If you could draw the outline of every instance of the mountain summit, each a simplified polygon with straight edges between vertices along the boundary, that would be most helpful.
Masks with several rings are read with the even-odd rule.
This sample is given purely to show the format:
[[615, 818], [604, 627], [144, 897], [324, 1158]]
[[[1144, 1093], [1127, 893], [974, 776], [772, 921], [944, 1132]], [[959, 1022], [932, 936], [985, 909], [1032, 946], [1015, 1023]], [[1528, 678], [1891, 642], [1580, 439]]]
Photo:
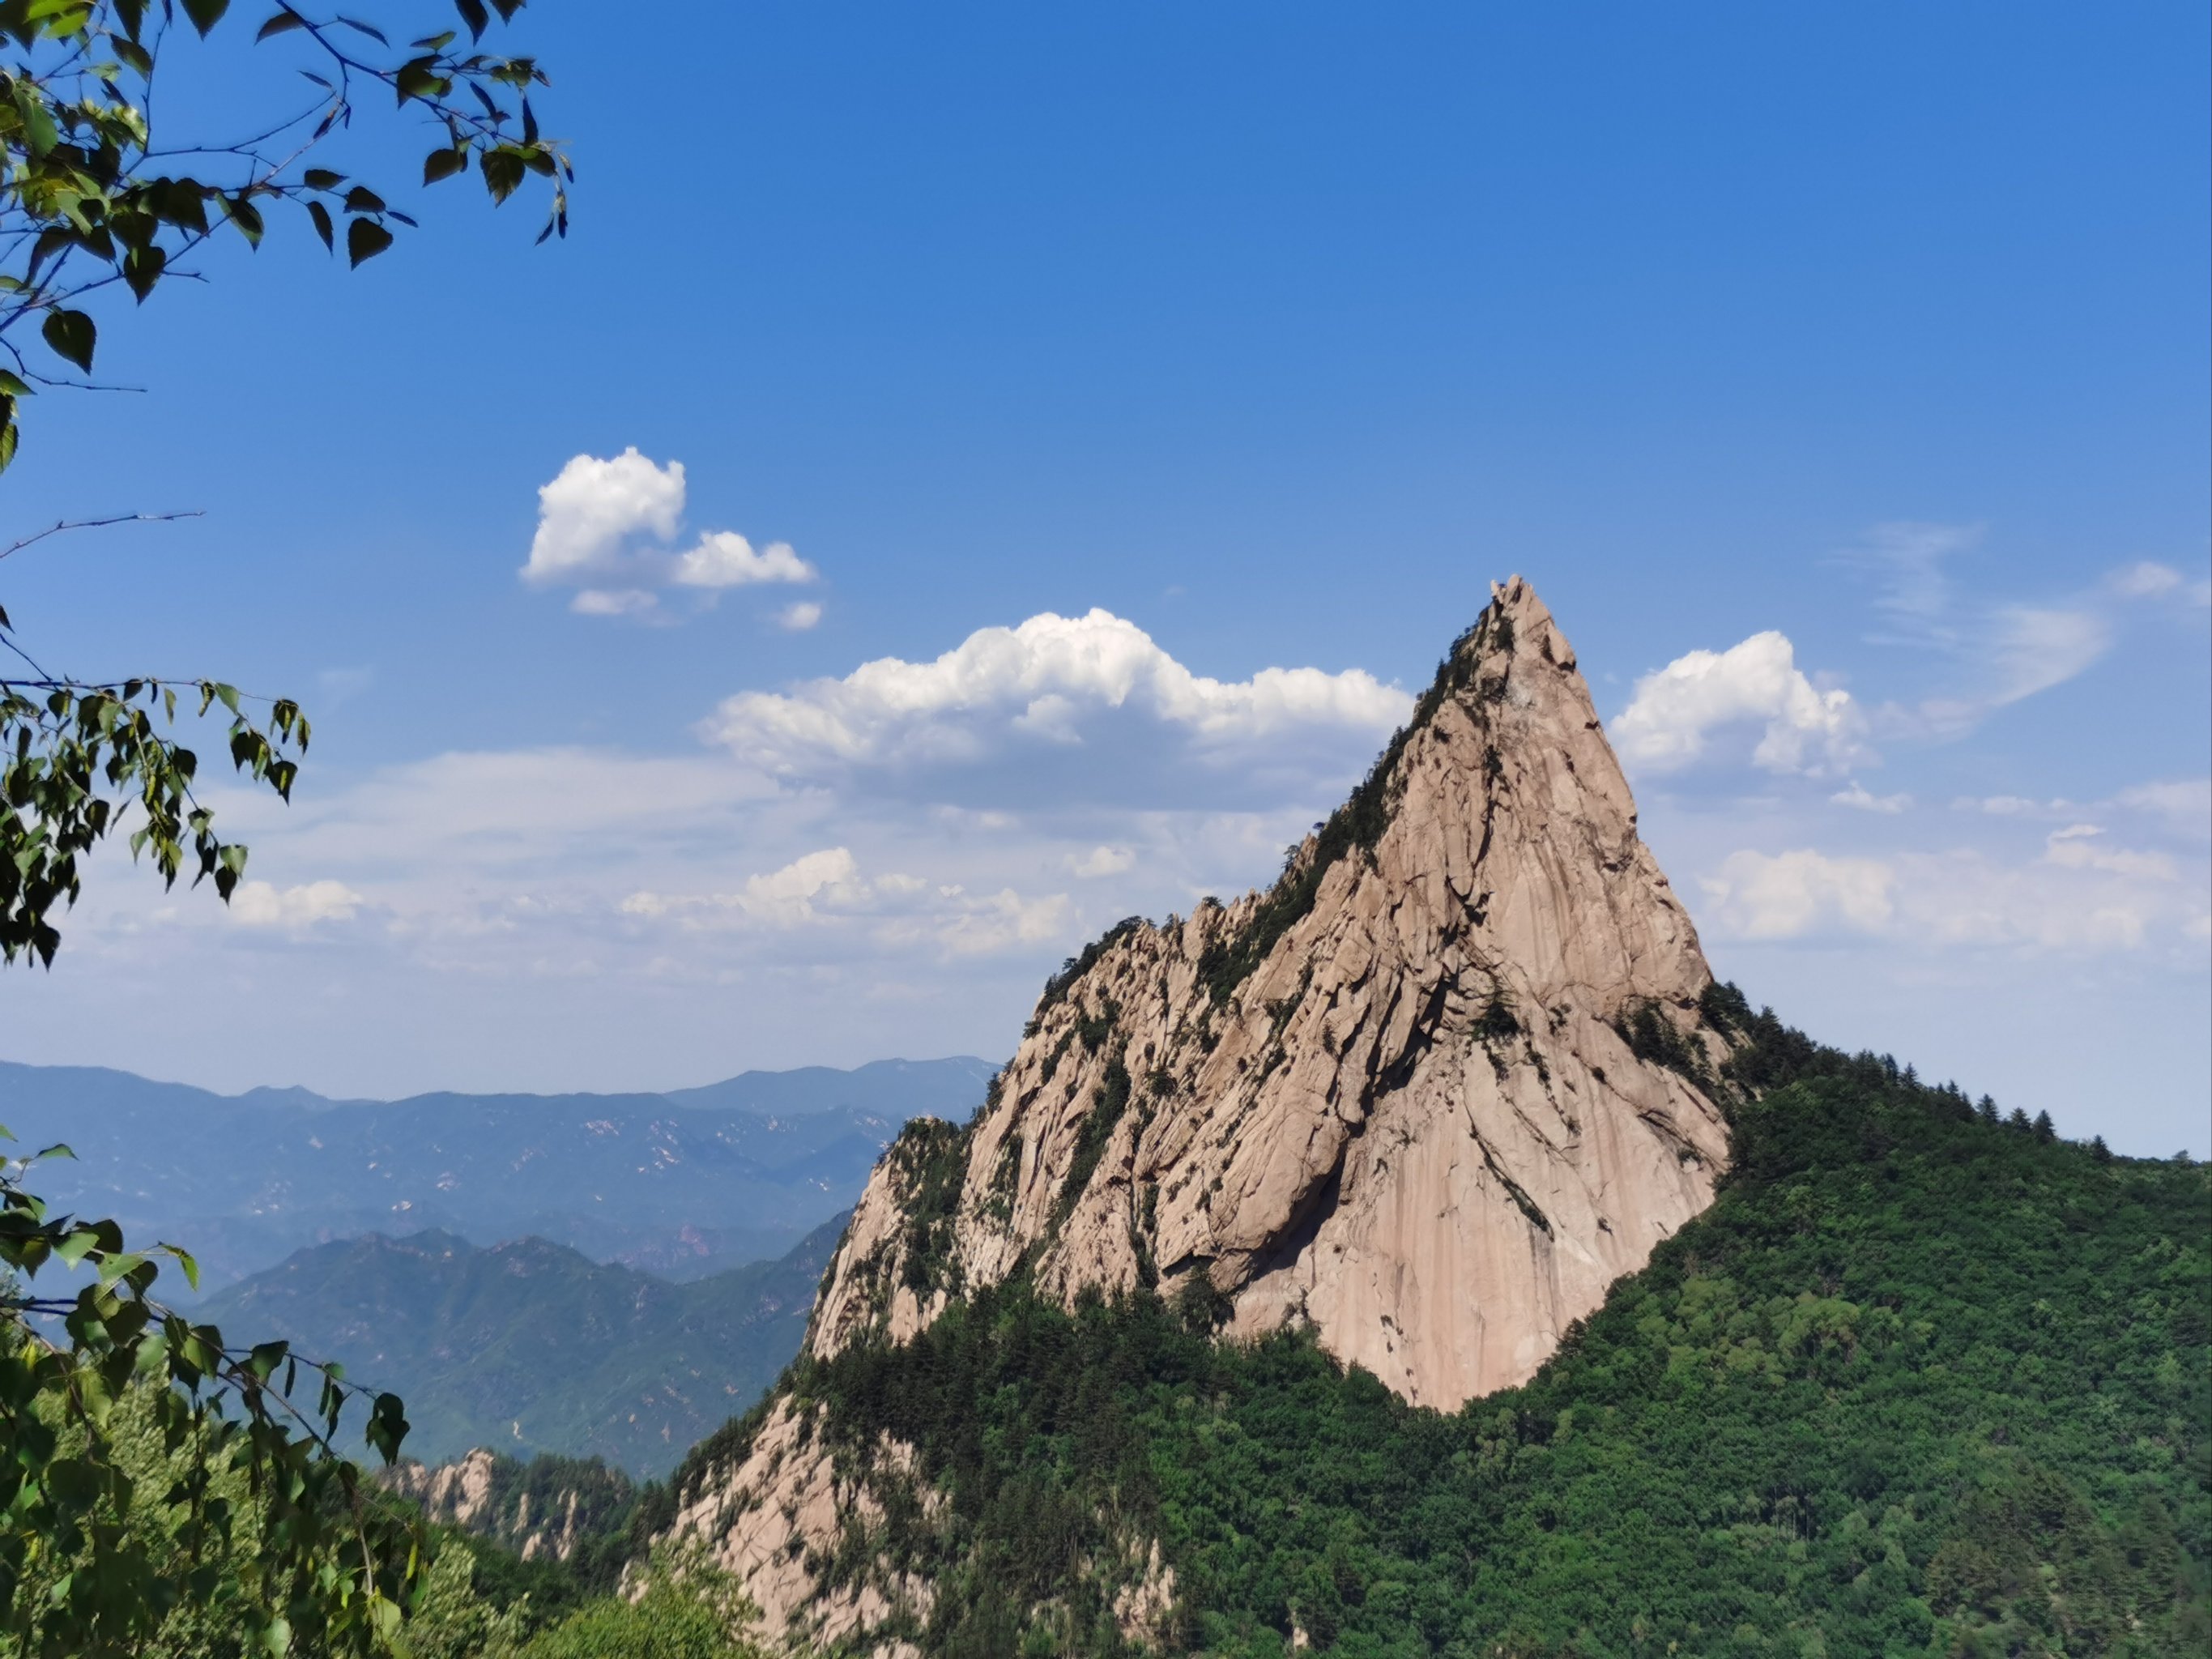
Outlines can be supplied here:
[[[1445, 1408], [1528, 1378], [1620, 1277], [1709, 1203], [1727, 1151], [1727, 1126], [1706, 1085], [1728, 1039], [1704, 1012], [1713, 981], [1690, 921], [1637, 833], [1634, 804], [1567, 642], [1532, 589], [1517, 577], [1501, 586], [1352, 798], [1293, 852], [1273, 889], [1156, 926], [1133, 919], [1115, 928], [1049, 981], [1020, 1046], [970, 1124], [913, 1123], [877, 1167], [832, 1265], [807, 1340], [812, 1361], [875, 1343], [904, 1344], [963, 1296], [1019, 1278], [1065, 1304], [1153, 1290], [1243, 1340], [1294, 1323], [1412, 1402]], [[720, 1475], [686, 1486], [678, 1527], [710, 1535], [773, 1620], [795, 1614], [821, 1638], [861, 1634], [927, 1586], [818, 1583], [814, 1567], [872, 1504], [866, 1478], [811, 1450], [789, 1394], [774, 1397]]]
[[1364, 1366], [1409, 1401], [1445, 1407], [1528, 1378], [1614, 1280], [1708, 1202], [1726, 1142], [1720, 1111], [1682, 1073], [1637, 1054], [1699, 1042], [1698, 999], [1712, 981], [1692, 924], [1637, 833], [1635, 807], [1567, 643], [1533, 589], [1516, 577], [1456, 645], [1407, 726], [1348, 803], [1296, 850], [1273, 890], [1165, 924], [1124, 923], [1054, 980], [961, 1152], [949, 1225], [925, 1217], [940, 1158], [892, 1158], [878, 1170], [853, 1221], [809, 1341], [821, 1358], [876, 1329], [903, 1340], [960, 1290], [1027, 1268], [1063, 1297], [1153, 1286], [1171, 1297], [1201, 1276], [1233, 1310], [1229, 1331], [1243, 1337], [1302, 1320], [1339, 1359]]

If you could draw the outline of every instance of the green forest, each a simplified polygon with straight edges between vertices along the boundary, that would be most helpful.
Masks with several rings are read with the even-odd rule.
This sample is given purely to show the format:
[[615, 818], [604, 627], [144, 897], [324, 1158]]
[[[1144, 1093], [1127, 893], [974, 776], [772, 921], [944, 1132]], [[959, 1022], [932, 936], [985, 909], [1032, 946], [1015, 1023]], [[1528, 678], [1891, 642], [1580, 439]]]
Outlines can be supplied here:
[[[791, 1380], [822, 1431], [860, 1457], [882, 1431], [913, 1443], [951, 1503], [933, 1519], [908, 1503], [830, 1569], [849, 1576], [876, 1546], [939, 1588], [930, 1620], [908, 1632], [928, 1653], [965, 1656], [1113, 1653], [1124, 1645], [1110, 1607], [1133, 1538], [1157, 1537], [1176, 1577], [1168, 1640], [1183, 1650], [1259, 1656], [1303, 1645], [1346, 1655], [2198, 1654], [2212, 1638], [2212, 1492], [2208, 1492], [2208, 1315], [2212, 1313], [2212, 1191], [2203, 1166], [2118, 1158], [1877, 1058], [1822, 1050], [1733, 1001], [1749, 1040], [1735, 1062], [1735, 1164], [1715, 1205], [1616, 1290], [1532, 1382], [1447, 1414], [1412, 1407], [1294, 1334], [1247, 1346], [1214, 1343], [1204, 1297], [1059, 1308], [1020, 1285], [975, 1294], [908, 1346], [871, 1346], [795, 1367]], [[747, 1438], [747, 1422], [703, 1444], [644, 1515], [696, 1486]]]

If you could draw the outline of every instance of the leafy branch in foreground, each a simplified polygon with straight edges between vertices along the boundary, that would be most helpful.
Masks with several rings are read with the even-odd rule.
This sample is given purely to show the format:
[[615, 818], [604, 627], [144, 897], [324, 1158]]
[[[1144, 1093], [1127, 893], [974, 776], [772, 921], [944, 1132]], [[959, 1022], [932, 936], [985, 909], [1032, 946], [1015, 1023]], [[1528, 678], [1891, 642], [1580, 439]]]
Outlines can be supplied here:
[[[233, 1348], [214, 1325], [193, 1323], [149, 1295], [165, 1255], [197, 1285], [192, 1258], [170, 1245], [132, 1252], [114, 1223], [52, 1217], [21, 1182], [40, 1158], [70, 1154], [56, 1146], [0, 1167], [0, 1642], [10, 1651], [100, 1658], [156, 1650], [167, 1622], [216, 1610], [224, 1627], [278, 1655], [302, 1641], [314, 1650], [366, 1654], [389, 1644], [422, 1579], [419, 1530], [337, 1447], [341, 1418], [357, 1399], [368, 1401], [367, 1442], [389, 1462], [408, 1429], [398, 1397], [356, 1389], [337, 1366], [301, 1359], [280, 1342]], [[167, 1457], [165, 1484], [127, 1453], [126, 1424], [150, 1424]], [[34, 1295], [29, 1281], [54, 1264], [91, 1270], [93, 1279], [71, 1297]]]
[[[572, 167], [561, 143], [542, 135], [528, 94], [549, 82], [534, 58], [479, 50], [493, 13], [509, 21], [524, 0], [453, 0], [460, 26], [395, 46], [374, 24], [281, 3], [258, 26], [253, 44], [284, 41], [307, 91], [246, 130], [216, 133], [156, 130], [156, 73], [178, 10], [201, 37], [214, 32], [231, 8], [222, 0], [0, 0], [0, 39], [16, 48], [17, 60], [0, 69], [0, 460], [4, 470], [17, 449], [19, 401], [42, 386], [89, 387], [99, 335], [87, 298], [120, 284], [142, 304], [165, 277], [199, 276], [181, 264], [228, 225], [252, 248], [260, 244], [272, 204], [300, 209], [325, 246], [336, 251], [340, 234], [355, 267], [393, 245], [395, 228], [416, 223], [369, 185], [307, 159], [334, 133], [350, 128], [364, 94], [390, 94], [399, 111], [416, 113], [435, 139], [422, 166], [425, 186], [475, 168], [495, 204], [502, 203], [533, 175], [550, 180], [553, 197], [540, 238], [565, 232]], [[46, 350], [27, 357], [33, 323]]]
[[[218, 896], [227, 902], [246, 867], [246, 848], [216, 836], [211, 812], [193, 796], [198, 755], [165, 733], [176, 720], [180, 692], [203, 717], [217, 703], [228, 712], [228, 748], [234, 767], [288, 800], [311, 729], [296, 702], [270, 699], [266, 717], [250, 717], [238, 689], [213, 680], [166, 681], [150, 677], [96, 684], [49, 677], [33, 666], [34, 678], [0, 678], [0, 960], [11, 962], [24, 951], [49, 965], [60, 940], [49, 912], [75, 902], [82, 888], [78, 858], [138, 810], [127, 839], [134, 858], [148, 854], [167, 884], [173, 884], [190, 858], [197, 864], [192, 884], [211, 878]], [[0, 643], [22, 655], [9, 637], [9, 618], [0, 610]]]

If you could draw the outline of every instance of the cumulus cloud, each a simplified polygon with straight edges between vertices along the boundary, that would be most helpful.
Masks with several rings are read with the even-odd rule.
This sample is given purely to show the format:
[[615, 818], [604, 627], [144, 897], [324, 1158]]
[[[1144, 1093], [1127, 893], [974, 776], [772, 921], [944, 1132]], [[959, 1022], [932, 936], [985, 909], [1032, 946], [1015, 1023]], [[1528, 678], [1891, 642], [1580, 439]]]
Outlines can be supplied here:
[[1134, 853], [1127, 848], [1101, 845], [1078, 858], [1071, 857], [1068, 866], [1077, 876], [1088, 879], [1117, 875], [1128, 870], [1134, 862]]
[[1757, 634], [1724, 652], [1694, 650], [1639, 679], [1629, 706], [1613, 723], [1610, 732], [1625, 763], [1651, 772], [1672, 771], [1692, 764], [1706, 754], [1709, 739], [1717, 732], [1757, 725], [1762, 732], [1751, 759], [1762, 769], [1781, 774], [1839, 769], [1863, 755], [1861, 714], [1844, 690], [1819, 689], [1795, 665], [1793, 644], [1784, 634], [1771, 630]]
[[933, 884], [902, 872], [867, 878], [849, 848], [840, 847], [810, 853], [771, 872], [753, 876], [738, 890], [681, 896], [644, 890], [630, 894], [619, 907], [623, 915], [651, 922], [671, 919], [692, 930], [754, 923], [786, 930], [826, 925], [860, 928], [873, 943], [888, 945], [933, 945], [951, 955], [971, 956], [1034, 945], [1061, 936], [1073, 921], [1073, 908], [1065, 894], [1025, 897], [1010, 887], [987, 895], [971, 895], [960, 883]]
[[654, 610], [659, 603], [656, 594], [640, 589], [605, 589], [587, 588], [576, 592], [570, 603], [570, 610], [580, 615], [612, 617], [639, 614]]
[[618, 456], [604, 459], [580, 453], [567, 462], [554, 479], [539, 489], [539, 521], [523, 572], [525, 580], [541, 584], [568, 581], [589, 573], [617, 567], [627, 540], [643, 533], [665, 542], [675, 537], [686, 497], [684, 468], [680, 461], [658, 466], [632, 446]]
[[2045, 861], [2063, 867], [2100, 870], [2159, 880], [2172, 880], [2177, 872], [2172, 860], [2164, 853], [2132, 851], [2103, 846], [2095, 840], [2106, 833], [2100, 825], [2075, 824], [2052, 833], [2046, 841]]
[[2212, 834], [2212, 777], [2157, 781], [2123, 790], [2117, 799], [2121, 806], [2166, 819], [2172, 826], [2200, 838]]
[[809, 600], [792, 603], [777, 613], [776, 621], [779, 627], [789, 632], [800, 632], [812, 629], [819, 622], [823, 613], [823, 605]]
[[[862, 878], [850, 849], [840, 847], [810, 853], [771, 872], [753, 876], [737, 891], [676, 896], [643, 890], [629, 895], [620, 907], [624, 915], [651, 918], [718, 912], [734, 913], [781, 927], [799, 927], [866, 901], [873, 889]], [[893, 877], [893, 891], [904, 890], [905, 878]]]
[[2135, 950], [2191, 937], [2206, 909], [2203, 895], [2183, 888], [2174, 861], [2166, 855], [2106, 846], [2100, 828], [2081, 823], [2048, 836], [2039, 855], [2021, 863], [1970, 848], [1875, 858], [1832, 855], [1806, 848], [1773, 854], [1746, 850], [1731, 854], [1700, 883], [1707, 900], [1700, 916], [1722, 936], [1767, 943], [1858, 935], [1915, 951], [1994, 947], [2072, 954]]
[[746, 538], [726, 530], [703, 535], [696, 545], [676, 558], [671, 579], [680, 586], [715, 589], [758, 583], [802, 583], [814, 580], [817, 573], [786, 543], [774, 542], [757, 552]]
[[1829, 798], [1832, 803], [1854, 809], [1887, 815], [1898, 815], [1909, 809], [1911, 804], [1911, 797], [1905, 793], [1877, 797], [1856, 781], [1853, 780], [1846, 789], [1832, 794]]
[[580, 615], [637, 617], [654, 611], [659, 604], [654, 589], [672, 585], [701, 592], [707, 604], [722, 590], [754, 584], [811, 582], [819, 574], [787, 543], [775, 542], [757, 550], [744, 536], [726, 530], [707, 532], [684, 552], [670, 552], [681, 525], [688, 487], [682, 462], [657, 465], [633, 447], [610, 459], [576, 455], [539, 492], [539, 520], [521, 577], [534, 586], [581, 586], [569, 608]]
[[241, 883], [232, 896], [229, 908], [234, 921], [250, 927], [304, 930], [319, 923], [349, 921], [364, 901], [362, 896], [338, 881], [325, 879], [280, 890], [268, 882], [255, 880]]
[[1876, 933], [1887, 927], [1893, 912], [1892, 891], [1896, 878], [1888, 865], [1873, 859], [1831, 857], [1809, 848], [1769, 855], [1745, 850], [1730, 854], [1717, 874], [1701, 881], [1725, 932], [1750, 941], [1792, 939], [1836, 928]]
[[1012, 628], [983, 628], [931, 662], [886, 658], [864, 664], [842, 678], [812, 680], [787, 693], [745, 692], [726, 700], [702, 726], [702, 734], [755, 766], [778, 775], [805, 774], [829, 766], [979, 762], [1019, 741], [1080, 748], [1091, 722], [1112, 711], [1129, 711], [1199, 745], [1216, 749], [1328, 728], [1373, 737], [1386, 733], [1409, 713], [1411, 698], [1362, 671], [1268, 667], [1247, 680], [1226, 682], [1192, 673], [1133, 623], [1097, 608], [1078, 618], [1043, 612]]

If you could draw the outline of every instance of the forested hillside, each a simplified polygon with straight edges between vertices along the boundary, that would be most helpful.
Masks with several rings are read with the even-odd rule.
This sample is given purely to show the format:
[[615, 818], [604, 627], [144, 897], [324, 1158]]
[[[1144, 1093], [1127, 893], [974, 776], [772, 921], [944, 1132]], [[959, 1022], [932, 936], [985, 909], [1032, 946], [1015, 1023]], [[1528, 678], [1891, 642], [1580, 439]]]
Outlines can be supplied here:
[[[1716, 1203], [1614, 1291], [1534, 1381], [1447, 1415], [1413, 1407], [1295, 1333], [1249, 1346], [1215, 1342], [1202, 1293], [1171, 1307], [1148, 1294], [1063, 1311], [1021, 1279], [972, 1295], [904, 1346], [874, 1342], [793, 1368], [796, 1400], [843, 1457], [866, 1463], [886, 1436], [915, 1448], [918, 1478], [877, 1528], [854, 1522], [828, 1577], [846, 1582], [878, 1553], [935, 1592], [908, 1633], [930, 1654], [1114, 1653], [1132, 1636], [1171, 1650], [1262, 1656], [1304, 1644], [1344, 1654], [2185, 1654], [2211, 1640], [2212, 1494], [2208, 1492], [2208, 1312], [2212, 1312], [2212, 1194], [2203, 1167], [2118, 1159], [1868, 1055], [1848, 1060], [1741, 1012], [1732, 1168]], [[759, 1413], [702, 1445], [654, 1504], [663, 1522], [744, 1449]]]
[[600, 1266], [563, 1247], [531, 1237], [484, 1250], [446, 1233], [427, 1232], [395, 1239], [377, 1235], [313, 1248], [211, 1298], [210, 1318], [342, 1362], [355, 1380], [404, 1394], [410, 1419], [409, 1455], [434, 1463], [481, 1445], [526, 1456], [539, 1452], [602, 1458], [641, 1478], [666, 1472], [699, 1437], [763, 1392], [797, 1351], [825, 1262], [845, 1223], [836, 1217], [783, 1256], [678, 1285], [620, 1266]]

